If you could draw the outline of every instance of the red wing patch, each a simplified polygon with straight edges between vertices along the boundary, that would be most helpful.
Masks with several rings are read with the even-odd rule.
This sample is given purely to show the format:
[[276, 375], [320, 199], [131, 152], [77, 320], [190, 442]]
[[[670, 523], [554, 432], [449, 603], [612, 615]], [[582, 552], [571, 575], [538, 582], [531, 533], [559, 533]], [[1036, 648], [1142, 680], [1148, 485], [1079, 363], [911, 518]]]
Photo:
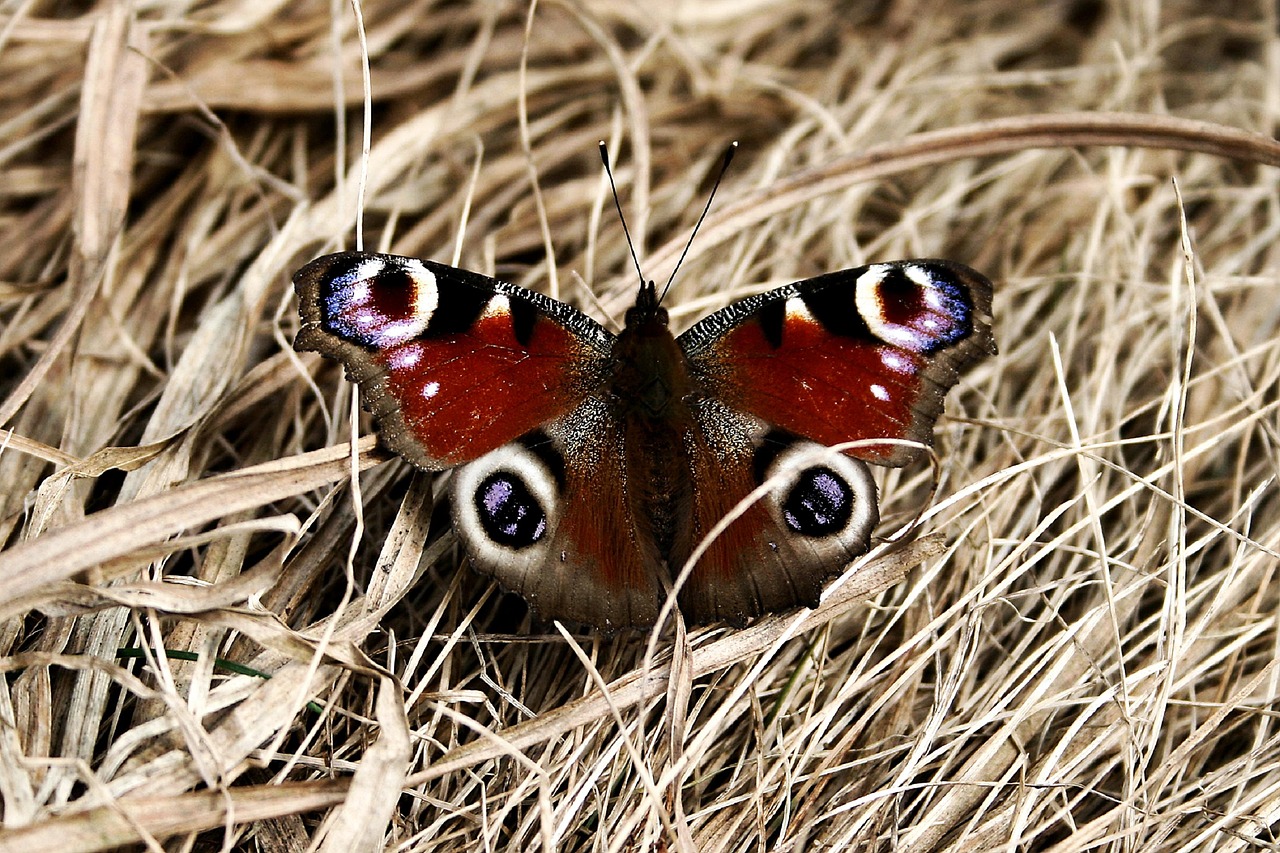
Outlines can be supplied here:
[[581, 400], [587, 380], [577, 362], [584, 360], [583, 349], [565, 329], [543, 318], [536, 319], [529, 339], [521, 344], [513, 334], [510, 312], [496, 311], [482, 316], [465, 332], [435, 338], [425, 336], [372, 356], [385, 373], [384, 387], [396, 404], [398, 415], [428, 457], [442, 467], [450, 467], [475, 458], [566, 412]]
[[[913, 429], [922, 395], [925, 361], [921, 356], [894, 347], [834, 336], [815, 323], [788, 317], [782, 346], [773, 347], [767, 342], [758, 322], [747, 323], [730, 332], [716, 348], [722, 353], [732, 391], [724, 396], [745, 411], [764, 414], [777, 426], [827, 445], [854, 440], [881, 438], [919, 438], [920, 429]], [[890, 444], [853, 449], [850, 454], [872, 461], [888, 461], [899, 449]]]

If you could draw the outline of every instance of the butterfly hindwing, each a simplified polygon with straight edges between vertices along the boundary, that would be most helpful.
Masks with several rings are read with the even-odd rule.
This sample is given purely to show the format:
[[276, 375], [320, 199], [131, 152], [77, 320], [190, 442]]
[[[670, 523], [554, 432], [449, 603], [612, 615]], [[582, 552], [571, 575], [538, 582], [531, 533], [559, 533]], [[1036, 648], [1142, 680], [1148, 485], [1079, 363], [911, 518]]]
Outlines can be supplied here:
[[428, 261], [389, 255], [349, 252], [324, 256], [304, 266], [294, 277], [303, 325], [294, 345], [340, 359], [361, 389], [365, 405], [377, 418], [385, 444], [423, 469], [440, 470], [477, 458], [576, 408], [602, 381], [612, 335], [577, 310], [540, 294], [471, 272]]
[[694, 546], [706, 547], [680, 592], [680, 608], [691, 624], [723, 620], [737, 625], [763, 613], [786, 610], [799, 605], [816, 607], [825, 579], [867, 550], [878, 516], [877, 490], [865, 463], [807, 440], [772, 429], [739, 414], [730, 414], [713, 404], [695, 408], [698, 425], [690, 436], [693, 502], [687, 536], [672, 552], [671, 573], [680, 571]]
[[565, 620], [609, 628], [652, 624], [664, 596], [661, 557], [636, 505], [635, 484], [627, 477], [620, 422], [608, 416], [607, 403], [593, 398], [563, 418], [454, 471], [451, 491], [454, 525], [474, 568], [497, 579], [503, 587], [522, 596], [541, 618]]

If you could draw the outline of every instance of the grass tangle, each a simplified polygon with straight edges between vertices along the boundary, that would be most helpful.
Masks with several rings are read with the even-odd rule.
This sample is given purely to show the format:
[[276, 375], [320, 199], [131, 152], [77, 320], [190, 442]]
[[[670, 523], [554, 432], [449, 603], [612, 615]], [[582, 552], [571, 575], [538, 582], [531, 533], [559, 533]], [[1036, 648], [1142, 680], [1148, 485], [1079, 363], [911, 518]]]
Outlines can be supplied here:
[[[14, 0], [0, 5], [0, 645], [0, 850], [795, 851], [1248, 851], [1280, 848], [1280, 597], [1280, 143], [1280, 13], [1273, 2], [837, 2], [632, 3], [619, 0], [419, 0], [350, 4]], [[981, 269], [996, 281], [995, 332], [1002, 351], [965, 377], [937, 429], [937, 465], [879, 472], [884, 538], [919, 519], [920, 539], [846, 571], [817, 609], [766, 617], [747, 627], [607, 635], [530, 621], [525, 605], [464, 568], [439, 500], [442, 484], [380, 451], [337, 366], [289, 345], [298, 326], [290, 273], [317, 254], [362, 245], [468, 266], [618, 319], [634, 296], [635, 275], [596, 152], [605, 139], [645, 275], [665, 282], [731, 139], [739, 153], [667, 299], [678, 330], [733, 299], [787, 282], [880, 259], [945, 256]]]

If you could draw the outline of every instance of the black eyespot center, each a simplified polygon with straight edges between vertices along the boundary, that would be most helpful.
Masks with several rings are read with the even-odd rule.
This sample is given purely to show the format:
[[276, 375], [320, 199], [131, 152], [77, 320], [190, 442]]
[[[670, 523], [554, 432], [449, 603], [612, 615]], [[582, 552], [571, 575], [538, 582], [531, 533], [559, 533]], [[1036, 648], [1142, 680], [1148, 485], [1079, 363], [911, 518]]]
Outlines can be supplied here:
[[489, 538], [497, 544], [514, 549], [521, 549], [531, 546], [540, 540], [546, 531], [547, 523], [546, 512], [520, 476], [510, 471], [500, 470], [488, 475], [480, 484], [474, 494], [475, 507], [481, 524]]
[[827, 536], [840, 531], [847, 527], [854, 509], [854, 497], [852, 489], [845, 479], [828, 466], [815, 466], [806, 469], [799, 474], [782, 504], [783, 518], [790, 529], [803, 536], [816, 537]]

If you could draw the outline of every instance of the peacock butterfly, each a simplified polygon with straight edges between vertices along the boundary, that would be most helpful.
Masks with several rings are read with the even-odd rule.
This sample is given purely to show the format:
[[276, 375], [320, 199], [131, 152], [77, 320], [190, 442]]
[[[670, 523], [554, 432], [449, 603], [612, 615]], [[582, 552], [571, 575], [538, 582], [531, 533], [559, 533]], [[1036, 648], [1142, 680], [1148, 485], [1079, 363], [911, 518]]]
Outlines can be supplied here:
[[462, 269], [402, 256], [343, 251], [313, 260], [294, 275], [303, 323], [294, 346], [341, 360], [377, 420], [384, 443], [422, 470], [450, 469], [453, 523], [473, 566], [525, 598], [538, 615], [607, 628], [652, 625], [676, 575], [708, 532], [754, 489], [769, 482], [766, 493], [712, 540], [677, 595], [687, 622], [742, 622], [763, 613], [817, 604], [825, 580], [868, 549], [878, 515], [877, 490], [866, 463], [900, 467], [920, 455], [920, 447], [868, 443], [840, 454], [826, 446], [855, 440], [906, 439], [928, 446], [945, 397], [962, 370], [996, 349], [991, 330], [992, 282], [969, 267], [943, 260], [903, 260], [825, 274], [730, 304], [675, 337], [653, 282], [643, 282], [617, 336], [576, 309], [538, 293]]
[[928, 444], [945, 395], [964, 368], [996, 349], [990, 328], [991, 282], [970, 268], [940, 259], [884, 263], [822, 275], [731, 304], [675, 337], [651, 281], [642, 285], [617, 337], [566, 303], [472, 272], [414, 258], [346, 251], [307, 263], [294, 277], [304, 323], [294, 346], [339, 359], [361, 389], [386, 444], [419, 468], [434, 471], [455, 467], [451, 488], [454, 525], [474, 566], [526, 598], [539, 615], [606, 627], [651, 624], [672, 579], [710, 528], [757, 486], [774, 478], [770, 491], [713, 541], [678, 594], [688, 622], [739, 622], [762, 613], [817, 603], [824, 580], [867, 549], [878, 515], [876, 488], [865, 463], [900, 466], [918, 456], [919, 449], [887, 444], [822, 454], [825, 444], [889, 437]]

